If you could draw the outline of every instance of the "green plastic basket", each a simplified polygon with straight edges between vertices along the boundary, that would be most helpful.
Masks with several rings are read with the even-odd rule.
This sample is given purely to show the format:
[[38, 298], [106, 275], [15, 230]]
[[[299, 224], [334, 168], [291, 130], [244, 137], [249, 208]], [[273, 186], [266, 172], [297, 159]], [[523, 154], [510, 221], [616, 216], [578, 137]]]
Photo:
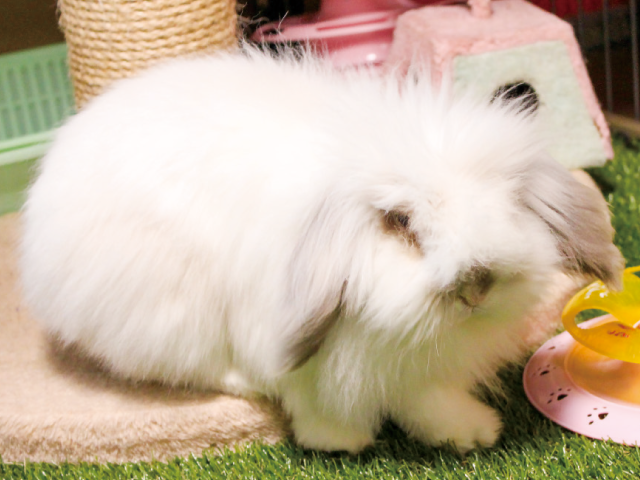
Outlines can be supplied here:
[[54, 129], [68, 116], [74, 111], [72, 87], [68, 72], [66, 44], [63, 43], [4, 55], [0, 55], [0, 215], [20, 208], [24, 200], [24, 191], [30, 180], [30, 175], [35, 161], [45, 153], [52, 139]]

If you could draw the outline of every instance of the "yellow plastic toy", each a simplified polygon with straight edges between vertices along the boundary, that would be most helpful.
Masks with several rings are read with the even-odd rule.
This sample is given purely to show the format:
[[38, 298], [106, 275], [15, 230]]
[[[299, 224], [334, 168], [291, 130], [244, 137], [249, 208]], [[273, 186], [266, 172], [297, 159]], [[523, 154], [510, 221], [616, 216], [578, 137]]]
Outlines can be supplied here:
[[[588, 286], [573, 297], [563, 310], [562, 319], [564, 326], [574, 339], [593, 351], [614, 359], [635, 363], [640, 363], [640, 331], [636, 328], [640, 323], [640, 279], [634, 272], [640, 272], [640, 266], [625, 269], [623, 276], [623, 290], [619, 292], [610, 291], [601, 281], [597, 281]], [[589, 309], [597, 309], [609, 313], [614, 319], [588, 328], [577, 325], [575, 319], [578, 313]]]
[[[528, 398], [541, 413], [565, 428], [592, 438], [609, 440], [622, 444], [640, 446], [640, 327], [640, 288], [640, 266], [625, 269], [623, 276], [623, 290], [619, 292], [610, 291], [601, 281], [592, 283], [573, 297], [563, 311], [562, 320], [567, 331], [550, 339], [533, 354], [526, 366], [523, 375], [523, 385]], [[586, 321], [578, 326], [575, 322], [577, 314], [587, 309], [599, 309], [609, 314]]]

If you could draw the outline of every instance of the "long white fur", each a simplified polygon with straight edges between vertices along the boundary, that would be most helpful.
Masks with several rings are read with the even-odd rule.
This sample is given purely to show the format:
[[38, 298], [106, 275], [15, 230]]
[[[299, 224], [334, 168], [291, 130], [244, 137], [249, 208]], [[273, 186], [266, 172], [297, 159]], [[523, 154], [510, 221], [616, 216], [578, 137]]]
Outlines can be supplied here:
[[[355, 452], [372, 442], [383, 418], [391, 417], [414, 436], [433, 445], [452, 440], [461, 451], [495, 443], [500, 430], [499, 416], [470, 393], [477, 384], [491, 382], [499, 365], [522, 354], [518, 328], [528, 308], [537, 301], [551, 275], [563, 265], [557, 232], [527, 204], [529, 182], [544, 182], [544, 171], [556, 171], [532, 118], [502, 104], [452, 96], [420, 79], [381, 78], [368, 72], [336, 72], [321, 61], [305, 58], [298, 62], [249, 50], [242, 54], [173, 61], [116, 84], [61, 127], [54, 144], [42, 162], [25, 207], [21, 266], [26, 299], [45, 329], [65, 343], [78, 345], [120, 375], [217, 389], [243, 395], [262, 393], [281, 399], [291, 418], [296, 439], [307, 447]], [[341, 312], [317, 352], [301, 368], [286, 370], [287, 343], [303, 330], [310, 314], [328, 306]], [[470, 309], [452, 294], [463, 273], [480, 266], [492, 269], [498, 279], [482, 304]], [[418, 245], [382, 228], [384, 213], [399, 209], [409, 212]], [[604, 214], [594, 219], [608, 249], [603, 269], [616, 273], [622, 264]], [[574, 184], [564, 177], [569, 203]], [[551, 205], [562, 214], [564, 205]]]

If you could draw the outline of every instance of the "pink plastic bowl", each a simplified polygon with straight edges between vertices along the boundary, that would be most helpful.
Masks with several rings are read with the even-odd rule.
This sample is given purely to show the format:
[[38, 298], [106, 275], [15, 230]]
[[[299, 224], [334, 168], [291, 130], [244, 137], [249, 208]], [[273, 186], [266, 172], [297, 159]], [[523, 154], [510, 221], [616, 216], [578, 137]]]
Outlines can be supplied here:
[[368, 65], [378, 66], [386, 59], [392, 40], [397, 17], [408, 9], [419, 7], [430, 2], [409, 0], [324, 0], [321, 9], [316, 15], [284, 18], [281, 22], [273, 22], [265, 25], [256, 30], [251, 39], [256, 42], [283, 45], [294, 43], [305, 43], [327, 55], [337, 67]]
[[[599, 354], [585, 347], [573, 339], [567, 331], [547, 341], [531, 358], [524, 369], [523, 381], [526, 395], [537, 410], [556, 423], [570, 430], [594, 439], [611, 440], [617, 443], [629, 445], [640, 445], [640, 365], [613, 359]], [[608, 315], [583, 323], [587, 328], [612, 319]]]

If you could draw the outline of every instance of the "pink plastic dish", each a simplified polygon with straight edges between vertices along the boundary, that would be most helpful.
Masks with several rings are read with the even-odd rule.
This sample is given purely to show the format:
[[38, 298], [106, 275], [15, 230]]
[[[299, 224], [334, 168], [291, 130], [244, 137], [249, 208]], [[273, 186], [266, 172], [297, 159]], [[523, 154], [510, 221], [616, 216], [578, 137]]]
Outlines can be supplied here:
[[279, 22], [268, 23], [256, 30], [252, 37], [253, 41], [278, 45], [302, 42], [307, 43], [327, 55], [335, 66], [342, 67], [366, 65], [380, 66], [386, 58], [392, 42], [397, 17], [406, 10], [424, 5], [429, 2], [414, 0], [323, 0], [319, 13], [310, 16], [288, 17]]
[[[640, 364], [616, 360], [594, 352], [576, 341], [567, 331], [551, 339], [539, 348], [526, 365], [523, 376], [524, 388], [527, 396], [536, 409], [556, 423], [574, 432], [596, 439], [610, 439], [617, 443], [629, 445], [640, 445]], [[612, 320], [610, 314], [583, 323], [581, 327], [592, 327]]]

